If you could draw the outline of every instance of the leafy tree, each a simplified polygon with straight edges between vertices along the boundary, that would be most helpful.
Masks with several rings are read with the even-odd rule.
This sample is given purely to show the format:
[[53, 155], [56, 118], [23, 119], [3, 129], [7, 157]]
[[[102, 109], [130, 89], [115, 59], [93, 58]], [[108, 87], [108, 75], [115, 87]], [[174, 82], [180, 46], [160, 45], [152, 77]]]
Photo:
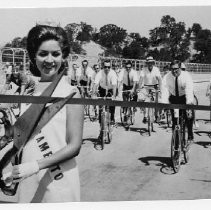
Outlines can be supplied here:
[[78, 40], [77, 39], [78, 33], [79, 33], [81, 29], [80, 24], [75, 23], [71, 23], [71, 24], [66, 25], [64, 28], [67, 34], [70, 45], [70, 52], [73, 53], [79, 54], [83, 52], [83, 50]]
[[[152, 47], [156, 47], [156, 56], [158, 56], [158, 58], [163, 57], [161, 58], [167, 61], [175, 59], [179, 59], [183, 61], [187, 59], [189, 55], [189, 48], [188, 48], [190, 43], [189, 40], [186, 35], [185, 23], [183, 22], [176, 22], [175, 18], [172, 17], [168, 15], [162, 17], [160, 27], [157, 27], [151, 30], [150, 31], [150, 42]], [[161, 54], [160, 49], [164, 48], [167, 56], [165, 57], [162, 55], [158, 55]]]
[[92, 39], [92, 35], [94, 30], [92, 26], [85, 23], [86, 22], [81, 22], [81, 31], [78, 33], [77, 40], [82, 41], [90, 41]]
[[18, 48], [24, 48], [25, 50], [26, 46], [26, 37], [20, 38], [22, 37], [17, 37], [15, 38], [10, 42], [5, 45], [5, 47]]
[[199, 31], [203, 30], [202, 29], [201, 25], [197, 23], [194, 23], [191, 29], [193, 33], [194, 36], [196, 37], [198, 35]]
[[200, 30], [197, 34], [196, 38], [195, 39], [194, 48], [197, 52], [197, 54], [193, 56], [193, 60], [191, 61], [195, 62], [206, 63], [211, 63], [211, 31], [207, 29], [203, 29], [205, 30]]
[[117, 50], [121, 44], [123, 44], [124, 39], [126, 38], [127, 34], [126, 30], [117, 26], [113, 24], [107, 24], [100, 28], [100, 30], [98, 36], [98, 41], [101, 45], [105, 47], [114, 49], [114, 51], [118, 51]]

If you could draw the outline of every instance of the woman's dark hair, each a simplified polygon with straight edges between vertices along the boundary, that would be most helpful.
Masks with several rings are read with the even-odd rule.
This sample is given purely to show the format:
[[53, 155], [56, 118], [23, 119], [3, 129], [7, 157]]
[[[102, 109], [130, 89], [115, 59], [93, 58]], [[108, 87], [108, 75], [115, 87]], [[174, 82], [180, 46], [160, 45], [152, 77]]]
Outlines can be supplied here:
[[[35, 76], [40, 76], [40, 72], [37, 68], [36, 64], [35, 59], [36, 54], [40, 46], [44, 41], [53, 40], [58, 41], [60, 45], [62, 51], [62, 55], [63, 59], [66, 59], [68, 56], [70, 52], [70, 48], [68, 40], [67, 35], [63, 28], [59, 27], [55, 27], [44, 25], [37, 25], [31, 29], [28, 34], [27, 39], [27, 49], [31, 63], [30, 61], [30, 69], [31, 73]], [[60, 72], [64, 67], [64, 63], [62, 66]]]

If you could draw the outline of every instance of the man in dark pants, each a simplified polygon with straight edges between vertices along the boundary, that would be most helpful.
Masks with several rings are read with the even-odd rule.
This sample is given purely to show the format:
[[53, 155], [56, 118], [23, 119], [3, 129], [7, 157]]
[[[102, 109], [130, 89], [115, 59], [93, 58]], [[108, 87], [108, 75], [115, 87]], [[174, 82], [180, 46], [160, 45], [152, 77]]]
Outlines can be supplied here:
[[[98, 89], [100, 97], [106, 97], [104, 96], [112, 97], [112, 99], [115, 99], [116, 95], [117, 85], [117, 77], [115, 72], [111, 69], [111, 65], [110, 60], [105, 60], [103, 63], [103, 69], [99, 71], [96, 75], [93, 89], [94, 89], [94, 93], [96, 93]], [[109, 108], [111, 115], [111, 124], [114, 124], [115, 120], [115, 107], [111, 106]], [[101, 119], [100, 118], [100, 112], [99, 115], [99, 123]]]
[[[167, 73], [163, 81], [162, 82], [162, 103], [181, 104], [193, 104], [194, 99], [193, 90], [193, 81], [189, 73], [184, 71], [181, 71], [181, 62], [180, 62], [176, 60], [170, 64], [170, 69], [171, 71]], [[192, 141], [194, 137], [193, 134], [193, 118], [192, 111], [188, 110], [186, 110], [185, 114], [188, 131], [188, 140]], [[172, 114], [173, 124], [172, 128], [174, 128], [175, 124], [175, 120], [174, 118], [173, 111], [172, 109]]]

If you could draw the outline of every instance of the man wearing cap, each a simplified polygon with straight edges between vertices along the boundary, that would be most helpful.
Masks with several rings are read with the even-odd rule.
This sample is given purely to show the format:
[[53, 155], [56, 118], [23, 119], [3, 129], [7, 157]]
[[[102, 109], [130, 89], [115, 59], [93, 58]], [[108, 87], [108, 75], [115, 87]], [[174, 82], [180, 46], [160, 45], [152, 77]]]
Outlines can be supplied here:
[[[189, 73], [188, 75], [187, 72], [181, 70], [181, 64], [179, 61], [175, 60], [170, 65], [170, 72], [166, 74], [165, 79], [162, 84], [162, 103], [183, 104], [193, 104], [194, 99], [193, 88], [193, 81]], [[186, 117], [187, 126], [188, 130], [188, 140], [193, 140], [193, 113], [190, 112], [192, 111], [188, 111]], [[172, 113], [173, 124], [172, 128], [174, 128], [175, 122], [173, 114], [173, 110]]]
[[[149, 89], [155, 88], [157, 88], [157, 85], [160, 89], [162, 85], [162, 79], [161, 74], [159, 68], [155, 66], [155, 61], [152, 56], [148, 56], [146, 60], [146, 67], [141, 71], [139, 81], [140, 93], [138, 99], [140, 101], [144, 101], [147, 99], [141, 97], [145, 95], [148, 93]], [[146, 109], [144, 109], [144, 114], [143, 123], [145, 123], [147, 122], [146, 113]], [[143, 95], [142, 93], [143, 91]]]
[[6, 75], [11, 74], [12, 74], [12, 64], [11, 66], [9, 62], [6, 62], [4, 69]]

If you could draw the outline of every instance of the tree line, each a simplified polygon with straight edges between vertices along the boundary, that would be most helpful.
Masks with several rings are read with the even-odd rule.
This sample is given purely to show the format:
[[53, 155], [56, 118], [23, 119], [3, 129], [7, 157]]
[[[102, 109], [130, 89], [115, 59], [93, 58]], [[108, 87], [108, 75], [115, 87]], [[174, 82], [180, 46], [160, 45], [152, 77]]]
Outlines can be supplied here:
[[[211, 63], [211, 31], [208, 29], [203, 29], [199, 23], [195, 23], [190, 27], [186, 29], [186, 26], [184, 22], [177, 22], [175, 18], [168, 15], [166, 15], [161, 18], [160, 25], [149, 31], [149, 38], [143, 37], [138, 32], [127, 33], [127, 30], [116, 25], [112, 24], [107, 24], [101, 27], [99, 30], [84, 22], [67, 24], [64, 28], [67, 33], [69, 41], [71, 45], [71, 53], [86, 54], [82, 48], [82, 44], [85, 42], [93, 41], [99, 44], [105, 48], [104, 56], [113, 56], [122, 58], [137, 59], [145, 59], [147, 55], [152, 55], [157, 61], [171, 61], [175, 59], [178, 59], [182, 61], [198, 63]], [[26, 48], [26, 37], [17, 37], [5, 45], [5, 47], [13, 47]]]

